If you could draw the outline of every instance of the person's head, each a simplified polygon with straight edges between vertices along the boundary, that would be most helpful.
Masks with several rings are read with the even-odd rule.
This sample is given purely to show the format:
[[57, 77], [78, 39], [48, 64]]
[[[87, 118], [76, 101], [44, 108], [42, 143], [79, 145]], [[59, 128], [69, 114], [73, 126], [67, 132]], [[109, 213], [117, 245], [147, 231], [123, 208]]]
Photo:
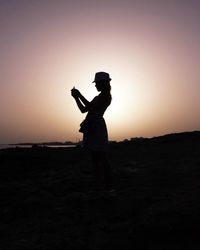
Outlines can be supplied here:
[[105, 92], [110, 92], [111, 88], [110, 81], [104, 80], [100, 80], [102, 81], [97, 81], [95, 82], [95, 86], [97, 89], [97, 91], [102, 92], [102, 91]]
[[108, 73], [104, 72], [98, 72], [95, 74], [95, 78], [93, 82], [95, 82], [95, 86], [99, 92], [110, 92], [111, 88], [110, 83], [111, 79]]

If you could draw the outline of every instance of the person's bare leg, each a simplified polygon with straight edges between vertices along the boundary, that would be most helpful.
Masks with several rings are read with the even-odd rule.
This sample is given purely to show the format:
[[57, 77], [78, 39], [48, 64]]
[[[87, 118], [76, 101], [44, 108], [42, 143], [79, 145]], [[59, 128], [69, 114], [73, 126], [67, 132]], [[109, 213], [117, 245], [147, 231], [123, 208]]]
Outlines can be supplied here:
[[96, 152], [91, 152], [92, 159], [93, 165], [94, 181], [94, 189], [97, 191], [99, 191], [103, 190], [103, 174], [104, 176], [102, 162], [100, 158], [98, 153]]
[[104, 174], [104, 186], [106, 190], [110, 190], [112, 187], [112, 175], [111, 166], [107, 156], [105, 152], [102, 158], [103, 176]]

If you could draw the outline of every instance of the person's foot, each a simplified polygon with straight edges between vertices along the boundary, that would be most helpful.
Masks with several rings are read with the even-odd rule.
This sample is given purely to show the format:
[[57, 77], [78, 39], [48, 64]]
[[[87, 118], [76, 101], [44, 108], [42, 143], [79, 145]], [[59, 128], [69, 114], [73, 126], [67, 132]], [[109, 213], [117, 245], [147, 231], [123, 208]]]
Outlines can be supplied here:
[[116, 197], [117, 195], [116, 190], [114, 189], [110, 189], [108, 190], [104, 190], [103, 192], [103, 196], [106, 198], [112, 197]]

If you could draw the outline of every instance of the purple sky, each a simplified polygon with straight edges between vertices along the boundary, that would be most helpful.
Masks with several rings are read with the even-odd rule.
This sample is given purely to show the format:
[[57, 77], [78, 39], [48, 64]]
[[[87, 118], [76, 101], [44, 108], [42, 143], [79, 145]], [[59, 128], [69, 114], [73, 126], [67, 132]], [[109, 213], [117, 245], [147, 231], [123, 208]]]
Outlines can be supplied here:
[[174, 132], [200, 130], [200, 104], [199, 100], [200, 86], [199, 66], [200, 62], [200, 1], [161, 1], [156, 0], [120, 1], [58, 1], [7, 0], [1, 1], [0, 10], [0, 56], [0, 143], [9, 143], [27, 141], [76, 140], [81, 139], [81, 134], [77, 132], [79, 124], [84, 117], [78, 110], [70, 94], [70, 89], [75, 85], [90, 100], [96, 93], [92, 82], [95, 72], [104, 70], [109, 72], [112, 78], [112, 89], [113, 101], [105, 116], [109, 129], [110, 140], [118, 140], [138, 136], [154, 136]]

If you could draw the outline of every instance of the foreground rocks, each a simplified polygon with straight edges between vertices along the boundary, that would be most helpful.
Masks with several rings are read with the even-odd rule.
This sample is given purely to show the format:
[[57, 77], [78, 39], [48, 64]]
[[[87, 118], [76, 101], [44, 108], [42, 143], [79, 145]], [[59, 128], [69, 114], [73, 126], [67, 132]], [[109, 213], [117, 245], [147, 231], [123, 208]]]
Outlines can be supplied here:
[[197, 232], [200, 230], [200, 198], [199, 194], [200, 188], [199, 180], [200, 174], [200, 142], [198, 133], [182, 134], [173, 136], [113, 144], [111, 145], [110, 158], [113, 168], [113, 185], [116, 190], [116, 196], [100, 196], [89, 193], [93, 181], [90, 161], [87, 154], [80, 148], [53, 149], [49, 148], [17, 149], [1, 150], [0, 161], [0, 187], [1, 191], [0, 228], [1, 233], [0, 250], [9, 249], [108, 249], [114, 250], [121, 249], [186, 249], [191, 250], [200, 248]]

